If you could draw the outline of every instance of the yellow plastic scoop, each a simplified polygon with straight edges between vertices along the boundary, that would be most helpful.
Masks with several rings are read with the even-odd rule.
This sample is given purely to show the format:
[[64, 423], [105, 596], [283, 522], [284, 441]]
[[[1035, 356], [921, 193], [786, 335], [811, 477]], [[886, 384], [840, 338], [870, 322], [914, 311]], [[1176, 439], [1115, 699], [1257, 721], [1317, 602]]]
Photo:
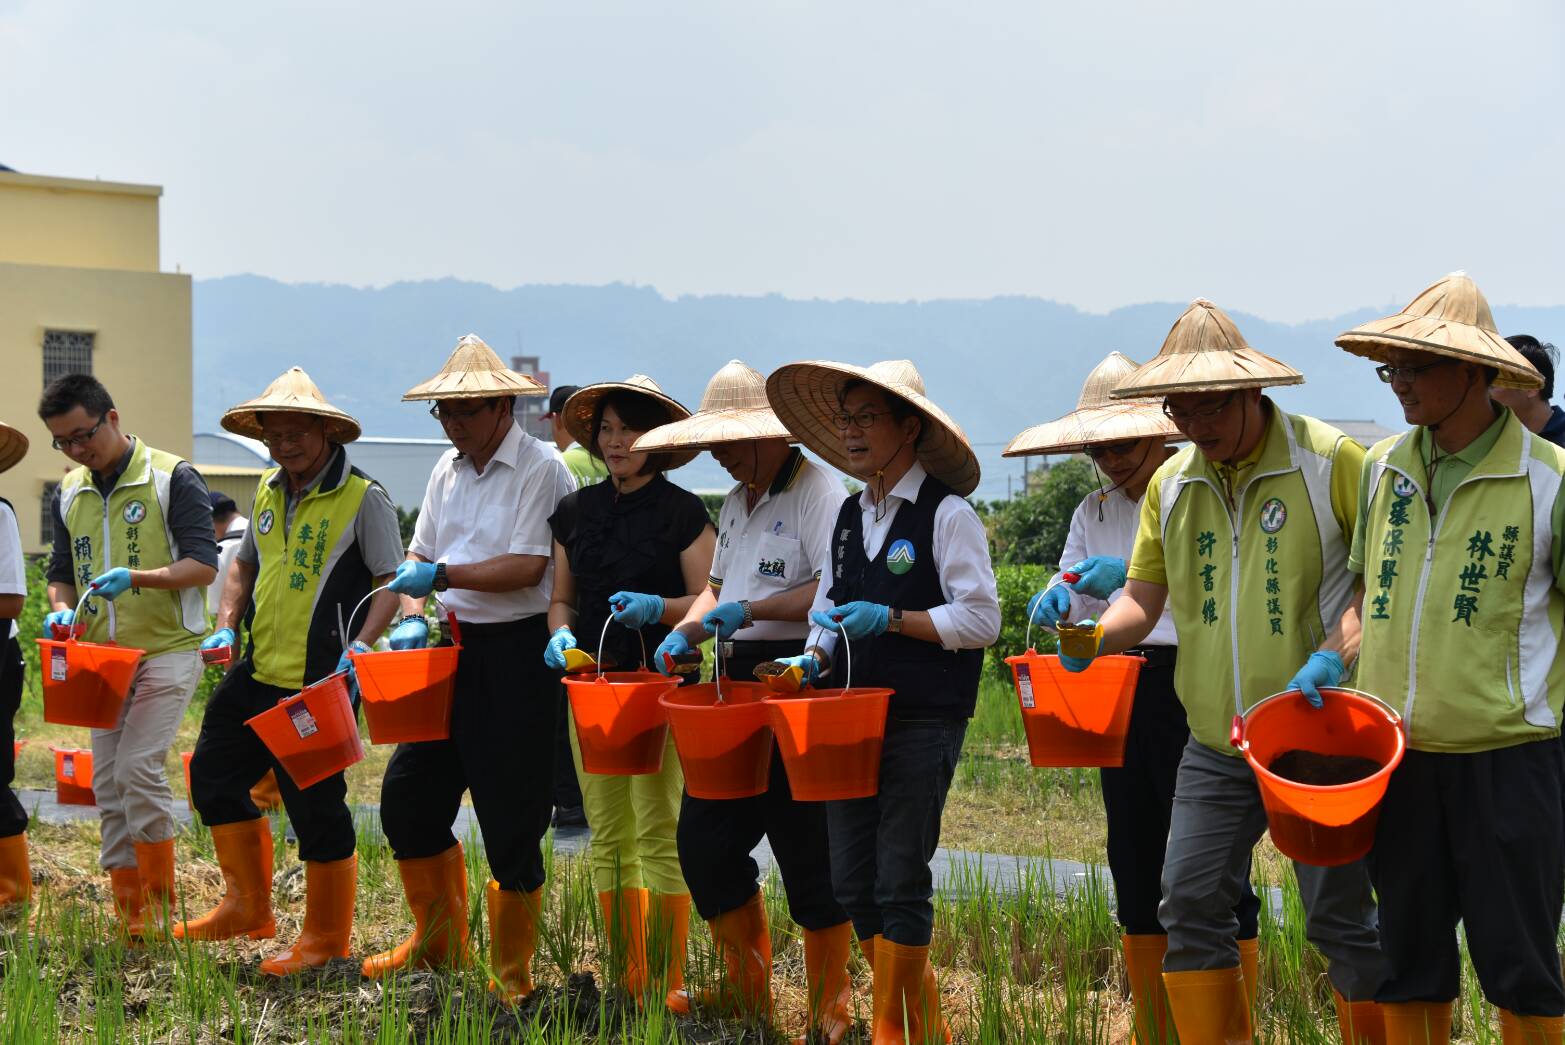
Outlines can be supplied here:
[[769, 661], [758, 664], [754, 670], [755, 677], [766, 685], [771, 691], [792, 693], [799, 692], [803, 687], [803, 671], [799, 666], [786, 664], [776, 661]]
[[593, 656], [582, 650], [575, 648], [570, 648], [563, 651], [563, 655], [567, 673], [574, 673], [592, 670], [597, 667], [597, 662]]

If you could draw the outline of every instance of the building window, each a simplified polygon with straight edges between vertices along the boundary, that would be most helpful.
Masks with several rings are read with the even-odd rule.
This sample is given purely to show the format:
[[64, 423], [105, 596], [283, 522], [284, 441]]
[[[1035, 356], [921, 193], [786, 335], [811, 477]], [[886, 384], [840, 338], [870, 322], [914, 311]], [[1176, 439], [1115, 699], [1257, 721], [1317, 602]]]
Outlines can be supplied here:
[[58, 494], [59, 483], [55, 482], [44, 483], [40, 508], [40, 525], [39, 530], [42, 544], [46, 546], [50, 545], [53, 539], [54, 519], [53, 508], [55, 500]]
[[92, 358], [95, 335], [90, 332], [47, 330], [44, 335], [43, 350], [43, 379], [46, 386], [58, 378], [70, 374], [92, 374]]

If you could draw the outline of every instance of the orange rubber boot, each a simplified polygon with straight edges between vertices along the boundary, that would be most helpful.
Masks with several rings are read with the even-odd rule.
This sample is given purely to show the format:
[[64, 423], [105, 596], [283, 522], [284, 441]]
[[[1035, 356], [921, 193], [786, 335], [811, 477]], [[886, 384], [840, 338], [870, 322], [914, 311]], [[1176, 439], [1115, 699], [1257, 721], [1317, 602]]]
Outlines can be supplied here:
[[254, 939], [268, 939], [275, 936], [275, 922], [271, 908], [273, 846], [270, 825], [265, 816], [252, 820], [214, 826], [210, 831], [226, 887], [225, 895], [217, 908], [202, 917], [177, 923], [172, 932], [174, 939], [219, 940], [242, 936]]
[[1384, 1025], [1386, 1045], [1446, 1045], [1450, 1042], [1452, 1018], [1452, 1003], [1411, 1002], [1407, 1003], [1384, 1003], [1380, 1005]]
[[1504, 1009], [1499, 1011], [1503, 1045], [1560, 1045], [1565, 1028], [1565, 1017], [1524, 1016]]
[[286, 976], [322, 966], [332, 959], [347, 958], [351, 952], [351, 934], [356, 893], [357, 854], [340, 860], [326, 862], [306, 861], [306, 909], [300, 935], [290, 947], [261, 963], [259, 971], [272, 976]]
[[1240, 957], [1240, 966], [1252, 1029], [1259, 987], [1259, 943], [1258, 938], [1236, 940]]
[[266, 774], [249, 792], [252, 803], [262, 812], [282, 808], [282, 801], [274, 770], [269, 770]]
[[489, 880], [486, 890], [486, 903], [490, 936], [490, 964], [494, 977], [489, 982], [490, 991], [496, 993], [505, 1004], [514, 1005], [529, 996], [535, 990], [530, 968], [536, 945], [537, 927], [541, 909], [542, 887], [529, 893], [501, 889], [497, 881]]
[[1137, 1045], [1161, 1045], [1172, 1040], [1167, 1001], [1162, 975], [1162, 965], [1167, 946], [1167, 935], [1125, 935], [1121, 936], [1127, 979], [1133, 1010], [1133, 1042]]
[[900, 945], [881, 936], [877, 940], [874, 964], [873, 1045], [924, 1045], [949, 1042], [950, 1038], [941, 1016], [938, 989], [928, 955], [929, 947]]
[[175, 857], [174, 840], [170, 839], [152, 843], [135, 842], [134, 846], [143, 904], [142, 911], [143, 933], [160, 933], [166, 930], [176, 908], [174, 868]]
[[31, 894], [31, 876], [26, 831], [0, 839], [0, 907], [29, 901]]
[[763, 897], [759, 890], [739, 908], [723, 913], [708, 923], [724, 965], [724, 979], [719, 989], [718, 1003], [722, 1008], [752, 1017], [767, 1018], [771, 1011], [770, 983], [772, 956], [769, 927]]
[[691, 900], [688, 893], [672, 894], [650, 893], [646, 947], [651, 968], [662, 972], [665, 989], [665, 1006], [670, 1012], [681, 1015], [690, 1011], [689, 996], [685, 990], [684, 971], [688, 939]]
[[1243, 1045], [1252, 1041], [1250, 1021], [1242, 972], [1238, 966], [1226, 969], [1177, 972], [1164, 972], [1163, 977], [1170, 1010], [1181, 1042], [1190, 1045]]
[[140, 876], [137, 867], [117, 867], [109, 869], [111, 884], [112, 899], [122, 935], [134, 941], [141, 939], [144, 930], [143, 909], [144, 900]]
[[462, 846], [459, 842], [435, 856], [397, 861], [407, 901], [415, 920], [414, 933], [392, 950], [366, 958], [361, 967], [361, 974], [369, 978], [380, 978], [394, 971], [411, 967], [466, 966], [468, 958], [468, 918], [466, 869]]
[[617, 977], [626, 992], [639, 1001], [646, 987], [647, 978], [645, 934], [650, 895], [646, 889], [633, 888], [598, 893], [608, 950], [605, 979]]
[[1386, 1032], [1381, 1006], [1372, 1001], [1348, 1002], [1334, 987], [1333, 993], [1339, 1024], [1342, 1045], [1386, 1045]]
[[852, 1025], [852, 989], [848, 968], [853, 936], [851, 921], [822, 930], [804, 930], [805, 972], [808, 995], [809, 1029], [806, 1034], [793, 1040], [793, 1045], [809, 1045], [813, 1041], [823, 1041], [831, 1045], [838, 1045]]

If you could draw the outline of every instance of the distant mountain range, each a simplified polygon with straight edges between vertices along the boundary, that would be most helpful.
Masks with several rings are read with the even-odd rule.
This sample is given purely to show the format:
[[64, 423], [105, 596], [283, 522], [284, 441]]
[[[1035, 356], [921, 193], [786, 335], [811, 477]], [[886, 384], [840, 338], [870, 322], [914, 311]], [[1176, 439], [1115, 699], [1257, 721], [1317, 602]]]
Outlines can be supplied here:
[[[643, 372], [694, 410], [709, 375], [733, 357], [766, 372], [787, 361], [818, 358], [866, 364], [884, 358], [911, 358], [922, 373], [932, 397], [962, 425], [979, 450], [985, 474], [978, 496], [1005, 497], [1008, 477], [1020, 477], [1022, 462], [1000, 459], [1001, 448], [1021, 429], [1072, 409], [1087, 371], [1112, 349], [1143, 362], [1153, 356], [1186, 302], [1148, 303], [1096, 315], [1048, 300], [1026, 297], [891, 303], [721, 296], [666, 298], [651, 287], [542, 285], [506, 289], [453, 279], [395, 284], [382, 288], [286, 283], [249, 275], [195, 282], [195, 430], [214, 430], [224, 409], [254, 395], [288, 365], [303, 365], [331, 399], [363, 421], [367, 435], [439, 436], [425, 405], [401, 403], [402, 392], [435, 372], [463, 333], [476, 332], [503, 356], [536, 355], [554, 383], [583, 384]], [[1300, 325], [1277, 323], [1229, 309], [1250, 344], [1303, 370], [1308, 384], [1276, 393], [1285, 407], [1325, 417], [1371, 420], [1400, 428], [1400, 410], [1363, 361], [1345, 355], [1331, 343], [1336, 333], [1402, 305], [1391, 302]], [[1495, 307], [1502, 333], [1528, 332], [1558, 344], [1565, 340], [1565, 307]], [[679, 475], [693, 488], [721, 487], [727, 479], [705, 458]]]

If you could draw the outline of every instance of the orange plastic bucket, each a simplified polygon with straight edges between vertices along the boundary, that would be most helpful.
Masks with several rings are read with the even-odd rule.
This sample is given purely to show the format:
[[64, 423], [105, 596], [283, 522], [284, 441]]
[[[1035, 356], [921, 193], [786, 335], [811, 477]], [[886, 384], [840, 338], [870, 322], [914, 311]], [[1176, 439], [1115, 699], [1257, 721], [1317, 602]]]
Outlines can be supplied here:
[[1135, 656], [1113, 655], [1097, 657], [1083, 673], [1067, 672], [1056, 655], [1041, 655], [1029, 647], [1026, 654], [1005, 658], [1012, 671], [1033, 767], [1120, 767], [1122, 763], [1136, 686], [1143, 659]]
[[850, 688], [846, 689], [804, 690], [798, 696], [771, 692], [765, 700], [770, 710], [772, 727], [783, 760], [794, 800], [817, 801], [870, 797], [878, 791], [881, 752], [891, 689], [879, 688]]
[[395, 744], [448, 739], [455, 677], [460, 645], [419, 649], [375, 651], [349, 654], [360, 689], [362, 707], [371, 744]]
[[[1380, 701], [1358, 691], [1322, 688], [1323, 707], [1316, 709], [1297, 691], [1276, 694], [1254, 705], [1244, 716], [1239, 747], [1255, 774], [1274, 844], [1284, 855], [1303, 863], [1325, 867], [1345, 864], [1364, 857], [1372, 847], [1382, 799], [1390, 777], [1406, 751], [1400, 716]], [[1362, 780], [1336, 785], [1305, 784], [1276, 775], [1268, 768], [1277, 757], [1293, 749], [1326, 755], [1359, 757], [1377, 762], [1382, 768]]]
[[136, 668], [145, 651], [113, 644], [88, 643], [72, 638], [62, 640], [36, 639], [40, 649], [43, 686], [44, 721], [54, 724], [109, 729], [117, 727], [121, 707], [130, 689]]
[[659, 772], [668, 737], [668, 722], [658, 699], [679, 681], [654, 672], [607, 672], [606, 674], [564, 678], [576, 729], [584, 771], [598, 775], [639, 775]]
[[773, 738], [770, 710], [763, 701], [770, 691], [762, 683], [736, 682], [724, 678], [721, 682], [721, 703], [714, 683], [675, 687], [663, 693], [659, 702], [665, 711], [684, 774], [686, 789], [691, 796], [706, 799], [737, 799], [763, 794], [769, 785]]
[[19, 756], [20, 752], [27, 742], [26, 740], [15, 740], [13, 743], [13, 761]]
[[92, 787], [93, 759], [90, 749], [67, 749], [53, 748], [55, 759], [56, 792], [58, 804], [95, 806], [95, 797]]
[[[266, 774], [250, 791], [251, 799], [258, 809], [264, 812], [282, 806], [274, 771], [268, 770]], [[187, 806], [194, 811], [191, 783], [191, 774], [190, 769], [193, 752], [180, 752], [187, 792]]]
[[365, 755], [343, 673], [331, 675], [248, 720], [246, 724], [253, 729], [301, 790], [305, 789], [361, 760]]

